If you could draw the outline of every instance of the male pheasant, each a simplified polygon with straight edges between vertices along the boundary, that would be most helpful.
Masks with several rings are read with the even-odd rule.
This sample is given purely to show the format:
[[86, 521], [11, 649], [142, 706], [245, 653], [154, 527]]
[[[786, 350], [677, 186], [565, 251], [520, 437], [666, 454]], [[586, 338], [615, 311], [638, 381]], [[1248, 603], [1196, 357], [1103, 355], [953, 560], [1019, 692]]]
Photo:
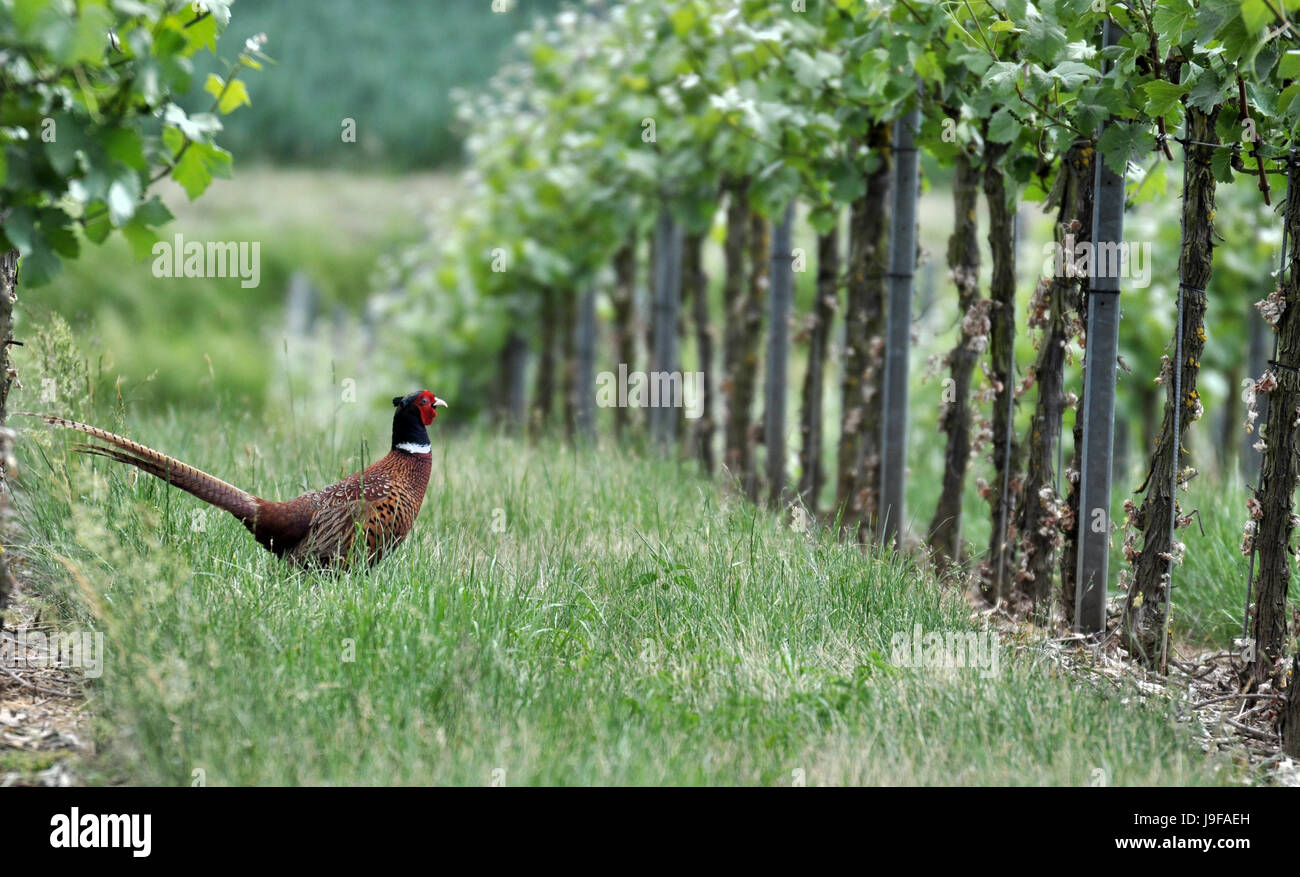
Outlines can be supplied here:
[[133, 441], [86, 424], [47, 414], [15, 413], [41, 418], [48, 424], [79, 431], [109, 445], [77, 444], [76, 450], [126, 463], [184, 490], [206, 502], [235, 516], [266, 549], [298, 566], [347, 566], [352, 558], [353, 541], [359, 527], [364, 534], [367, 560], [372, 565], [407, 536], [421, 507], [431, 471], [431, 446], [426, 428], [436, 418], [436, 407], [446, 407], [446, 402], [425, 389], [392, 400], [396, 409], [392, 430], [392, 448], [386, 456], [340, 482], [284, 502], [264, 500], [204, 472]]

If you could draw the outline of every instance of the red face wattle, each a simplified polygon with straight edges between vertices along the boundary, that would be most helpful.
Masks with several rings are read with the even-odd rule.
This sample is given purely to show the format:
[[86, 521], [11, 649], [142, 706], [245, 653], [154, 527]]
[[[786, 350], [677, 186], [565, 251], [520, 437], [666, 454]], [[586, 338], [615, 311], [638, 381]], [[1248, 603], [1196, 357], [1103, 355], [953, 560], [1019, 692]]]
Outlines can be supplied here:
[[[421, 392], [417, 398], [416, 405], [425, 426], [429, 425], [436, 417], [436, 407], [441, 401], [433, 394], [427, 390]], [[445, 405], [445, 402], [440, 403]]]

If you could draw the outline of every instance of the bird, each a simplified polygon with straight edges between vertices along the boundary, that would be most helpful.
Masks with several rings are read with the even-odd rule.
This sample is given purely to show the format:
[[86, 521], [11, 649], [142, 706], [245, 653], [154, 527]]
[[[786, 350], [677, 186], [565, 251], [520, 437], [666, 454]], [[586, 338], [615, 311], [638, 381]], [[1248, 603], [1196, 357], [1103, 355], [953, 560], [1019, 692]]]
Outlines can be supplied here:
[[393, 398], [392, 448], [386, 456], [337, 483], [282, 502], [263, 499], [207, 473], [132, 440], [83, 423], [50, 414], [14, 412], [19, 415], [43, 419], [46, 424], [84, 433], [103, 444], [77, 443], [74, 447], [78, 452], [105, 457], [133, 466], [189, 493], [237, 518], [263, 547], [297, 567], [349, 568], [354, 558], [353, 543], [358, 532], [364, 534], [366, 559], [371, 567], [404, 540], [411, 529], [421, 507], [431, 473], [431, 445], [427, 429], [446, 402], [426, 389]]

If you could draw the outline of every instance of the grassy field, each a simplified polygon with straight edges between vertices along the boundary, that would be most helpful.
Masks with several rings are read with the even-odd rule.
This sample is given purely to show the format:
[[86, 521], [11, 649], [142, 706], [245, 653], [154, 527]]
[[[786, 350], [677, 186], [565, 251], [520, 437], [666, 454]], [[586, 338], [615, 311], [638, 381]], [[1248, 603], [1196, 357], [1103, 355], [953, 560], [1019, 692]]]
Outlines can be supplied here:
[[[867, 557], [820, 534], [806, 535], [670, 463], [650, 463], [609, 446], [579, 452], [446, 428], [438, 421], [432, 490], [411, 540], [371, 573], [313, 574], [290, 570], [254, 544], [236, 521], [150, 479], [69, 454], [67, 438], [38, 425], [27, 430], [20, 518], [33, 538], [24, 566], [65, 613], [107, 631], [107, 668], [90, 691], [108, 737], [103, 776], [138, 783], [189, 784], [199, 770], [208, 784], [281, 783], [746, 783], [1086, 784], [1099, 769], [1115, 784], [1223, 783], [1242, 779], [1234, 765], [1202, 754], [1159, 698], [1140, 704], [1134, 689], [1083, 685], [1009, 643], [1000, 652], [999, 672], [897, 666], [894, 633], [972, 631], [971, 611], [961, 597], [894, 557]], [[385, 415], [356, 407], [341, 413], [339, 445], [220, 410], [108, 424], [259, 493], [284, 497], [353, 469], [360, 440], [382, 446]]]

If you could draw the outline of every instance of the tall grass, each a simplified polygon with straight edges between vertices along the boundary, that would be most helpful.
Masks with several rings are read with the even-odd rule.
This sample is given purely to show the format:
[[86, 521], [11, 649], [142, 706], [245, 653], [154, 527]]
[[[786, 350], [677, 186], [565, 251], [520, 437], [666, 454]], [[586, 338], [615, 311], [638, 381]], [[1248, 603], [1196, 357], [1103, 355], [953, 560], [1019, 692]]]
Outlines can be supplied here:
[[[1225, 783], [1244, 779], [1238, 767], [1202, 752], [1164, 698], [1144, 698], [1127, 685], [1090, 687], [1011, 643], [1003, 649], [1000, 673], [899, 666], [891, 647], [894, 633], [975, 631], [966, 601], [895, 555], [868, 556], [821, 533], [805, 534], [671, 462], [655, 462], [608, 444], [577, 450], [453, 428], [451, 415], [435, 424], [435, 472], [424, 508], [408, 542], [373, 570], [315, 574], [290, 569], [257, 546], [236, 521], [144, 475], [69, 453], [69, 438], [36, 424], [23, 429], [19, 521], [30, 537], [22, 568], [73, 622], [106, 630], [107, 668], [92, 689], [92, 705], [108, 728], [104, 771], [130, 782], [170, 784], [542, 784], [1085, 784], [1102, 774], [1115, 784]], [[383, 449], [388, 413], [344, 405], [335, 440], [300, 429], [286, 410], [258, 420], [217, 404], [212, 409], [150, 416], [75, 410], [259, 494], [282, 498], [335, 479], [360, 464], [362, 445]]]

